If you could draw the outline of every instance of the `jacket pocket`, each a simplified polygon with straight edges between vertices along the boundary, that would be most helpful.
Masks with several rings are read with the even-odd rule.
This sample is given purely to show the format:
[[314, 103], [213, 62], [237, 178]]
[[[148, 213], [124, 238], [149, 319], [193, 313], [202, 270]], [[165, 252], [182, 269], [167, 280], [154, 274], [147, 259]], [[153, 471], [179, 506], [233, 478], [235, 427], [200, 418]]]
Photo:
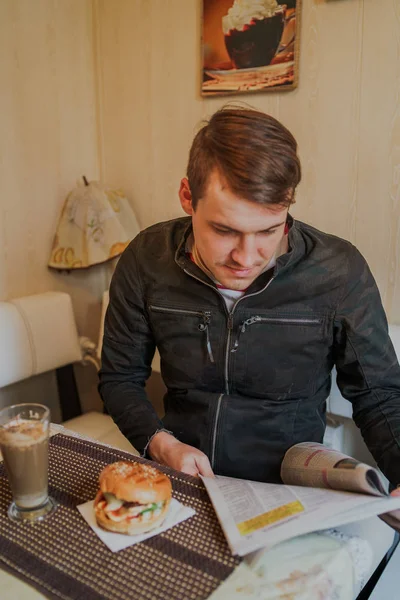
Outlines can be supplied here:
[[247, 394], [262, 398], [281, 400], [294, 399], [313, 393], [315, 386], [315, 376], [322, 363], [327, 360], [330, 349], [328, 326], [326, 318], [318, 316], [301, 315], [291, 316], [284, 315], [272, 316], [257, 314], [249, 316], [241, 324], [232, 350], [238, 354], [235, 363], [240, 364], [239, 355], [243, 357], [244, 367], [236, 387], [242, 394], [247, 389]]
[[210, 328], [212, 324], [212, 316], [211, 311], [162, 306], [157, 304], [148, 304], [148, 311], [156, 343], [160, 353], [163, 378], [167, 386], [176, 388], [197, 385], [204, 375], [204, 370], [214, 366], [215, 362], [211, 338]]

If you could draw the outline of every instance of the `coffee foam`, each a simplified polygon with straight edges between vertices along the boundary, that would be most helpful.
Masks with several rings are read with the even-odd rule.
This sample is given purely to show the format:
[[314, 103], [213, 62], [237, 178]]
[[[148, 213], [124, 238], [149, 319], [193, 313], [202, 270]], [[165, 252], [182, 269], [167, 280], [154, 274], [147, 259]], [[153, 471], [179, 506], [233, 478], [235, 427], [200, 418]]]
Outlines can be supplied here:
[[246, 25], [250, 25], [252, 20], [260, 20], [274, 16], [276, 12], [284, 8], [278, 4], [276, 0], [235, 0], [234, 4], [228, 11], [227, 15], [222, 18], [222, 26], [224, 34], [228, 34], [230, 30], [234, 29], [239, 31], [243, 30]]
[[48, 435], [48, 430], [47, 423], [43, 423], [39, 422], [21, 419], [13, 419], [0, 428], [0, 444], [10, 445], [11, 446], [24, 448], [45, 441]]

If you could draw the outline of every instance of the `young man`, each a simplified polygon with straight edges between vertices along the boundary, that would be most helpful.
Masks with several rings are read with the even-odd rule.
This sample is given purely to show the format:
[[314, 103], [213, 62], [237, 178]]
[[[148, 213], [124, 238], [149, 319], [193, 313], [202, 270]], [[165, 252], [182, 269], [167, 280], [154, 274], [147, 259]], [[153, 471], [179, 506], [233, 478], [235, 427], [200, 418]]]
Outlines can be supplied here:
[[[301, 176], [296, 141], [288, 130], [276, 120], [260, 112], [246, 109], [225, 109], [217, 112], [195, 137], [190, 153], [187, 176], [182, 180], [179, 193], [181, 204], [188, 217], [161, 223], [142, 231], [120, 258], [110, 289], [110, 304], [106, 316], [99, 389], [107, 409], [133, 446], [159, 462], [194, 475], [215, 473], [268, 482], [278, 482], [281, 461], [287, 448], [301, 441], [322, 441], [325, 428], [326, 399], [330, 391], [332, 367], [336, 365], [341, 393], [353, 403], [353, 416], [379, 466], [394, 485], [400, 482], [400, 371], [387, 330], [387, 324], [377, 287], [364, 259], [350, 243], [293, 220], [288, 212]], [[160, 352], [162, 375], [168, 391], [165, 397], [165, 417], [160, 422], [144, 391], [156, 345]]]

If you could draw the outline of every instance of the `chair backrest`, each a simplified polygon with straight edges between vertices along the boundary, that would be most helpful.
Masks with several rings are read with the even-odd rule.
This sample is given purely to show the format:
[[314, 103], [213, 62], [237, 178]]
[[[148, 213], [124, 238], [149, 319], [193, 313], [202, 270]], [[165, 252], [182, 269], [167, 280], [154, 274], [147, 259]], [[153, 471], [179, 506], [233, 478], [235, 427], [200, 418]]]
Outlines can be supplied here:
[[[336, 382], [336, 369], [334, 369], [332, 373], [332, 386], [329, 398], [327, 402], [327, 412], [334, 416], [352, 418], [352, 404], [342, 396]], [[389, 333], [399, 361], [400, 361], [400, 325], [391, 325], [389, 328]]]
[[60, 292], [47, 292], [45, 293], [28, 296], [0, 303], [0, 388], [41, 373], [55, 369], [79, 361], [82, 357], [70, 295]]

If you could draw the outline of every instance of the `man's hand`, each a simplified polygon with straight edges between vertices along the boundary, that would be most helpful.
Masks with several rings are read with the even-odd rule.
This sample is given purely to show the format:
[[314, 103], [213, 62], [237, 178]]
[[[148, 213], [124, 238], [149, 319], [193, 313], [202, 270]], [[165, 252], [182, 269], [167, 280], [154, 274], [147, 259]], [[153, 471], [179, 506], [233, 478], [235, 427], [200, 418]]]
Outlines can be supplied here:
[[187, 474], [194, 476], [202, 475], [208, 477], [213, 477], [214, 475], [207, 456], [199, 450], [191, 446], [181, 442], [166, 432], [159, 432], [153, 437], [148, 448], [148, 451], [152, 459], [163, 465], [168, 466]]
[[[400, 509], [384, 514], [380, 515], [380, 518], [394, 529], [400, 533]], [[392, 491], [390, 495], [396, 497], [400, 496], [400, 488], [396, 488], [396, 489]]]

